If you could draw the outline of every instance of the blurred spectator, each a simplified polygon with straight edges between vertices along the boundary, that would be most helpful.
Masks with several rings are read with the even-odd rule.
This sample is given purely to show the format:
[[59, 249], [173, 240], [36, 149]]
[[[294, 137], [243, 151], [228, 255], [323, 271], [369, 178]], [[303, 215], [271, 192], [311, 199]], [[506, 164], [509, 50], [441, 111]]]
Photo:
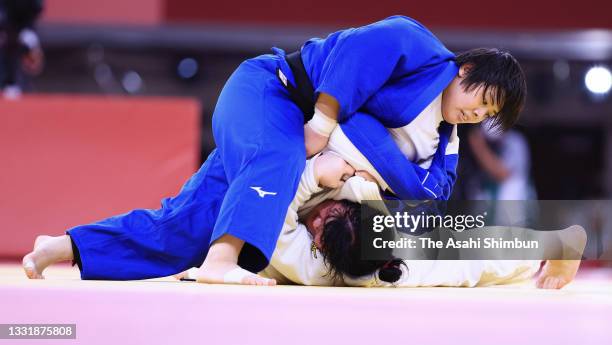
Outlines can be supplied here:
[[38, 36], [34, 30], [34, 25], [43, 8], [43, 0], [0, 0], [0, 87], [5, 97], [13, 98], [19, 95], [26, 86], [25, 74], [30, 75], [37, 75], [42, 71], [44, 59]]
[[491, 211], [494, 212], [493, 218], [496, 225], [506, 225], [525, 226], [533, 215], [534, 205], [519, 201], [536, 199], [536, 194], [530, 180], [530, 156], [528, 144], [524, 136], [519, 132], [512, 129], [506, 132], [497, 132], [489, 130], [486, 125], [471, 127], [467, 135], [467, 139], [473, 162], [473, 169], [467, 178], [470, 182], [466, 185], [465, 198], [473, 200], [489, 200], [504, 201], [495, 203]]
[[496, 132], [489, 130], [486, 125], [472, 128], [468, 135], [468, 142], [477, 164], [484, 173], [484, 178], [479, 189], [475, 191], [477, 199], [494, 200], [524, 200], [533, 199], [534, 193], [529, 177], [530, 165], [530, 156], [527, 141], [521, 133], [513, 129], [506, 132]]

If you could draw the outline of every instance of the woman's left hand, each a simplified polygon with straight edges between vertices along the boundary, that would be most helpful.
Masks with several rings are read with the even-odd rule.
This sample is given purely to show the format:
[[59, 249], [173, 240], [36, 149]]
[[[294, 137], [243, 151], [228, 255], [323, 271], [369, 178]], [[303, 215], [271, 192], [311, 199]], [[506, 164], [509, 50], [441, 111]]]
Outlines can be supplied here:
[[368, 171], [364, 170], [360, 170], [355, 172], [355, 176], [359, 176], [363, 178], [367, 181], [377, 183], [377, 181]]
[[347, 178], [355, 174], [354, 168], [348, 164], [345, 160], [338, 155], [332, 152], [326, 152], [317, 157], [314, 163], [314, 172], [315, 178], [320, 186], [330, 188], [341, 188]]

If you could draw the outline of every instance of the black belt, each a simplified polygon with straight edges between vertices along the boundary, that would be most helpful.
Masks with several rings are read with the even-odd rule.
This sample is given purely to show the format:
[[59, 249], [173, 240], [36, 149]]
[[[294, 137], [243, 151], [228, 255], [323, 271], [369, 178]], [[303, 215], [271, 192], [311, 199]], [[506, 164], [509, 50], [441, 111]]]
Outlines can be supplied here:
[[308, 122], [313, 117], [315, 101], [314, 96], [314, 89], [306, 71], [302, 60], [300, 50], [286, 55], [285, 58], [293, 74], [296, 85], [294, 86], [290, 83], [279, 68], [277, 68], [277, 75], [279, 79], [288, 91], [291, 99], [300, 109], [304, 116], [304, 123]]

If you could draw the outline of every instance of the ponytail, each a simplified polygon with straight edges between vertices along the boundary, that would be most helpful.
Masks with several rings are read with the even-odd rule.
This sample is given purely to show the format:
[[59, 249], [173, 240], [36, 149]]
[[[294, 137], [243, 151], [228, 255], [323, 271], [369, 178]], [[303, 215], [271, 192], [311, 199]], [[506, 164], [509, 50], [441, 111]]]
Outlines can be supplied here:
[[380, 269], [378, 273], [378, 276], [380, 280], [385, 282], [394, 283], [398, 281], [403, 273], [400, 267], [402, 265], [406, 266], [403, 260], [397, 259], [393, 259], [384, 264]]

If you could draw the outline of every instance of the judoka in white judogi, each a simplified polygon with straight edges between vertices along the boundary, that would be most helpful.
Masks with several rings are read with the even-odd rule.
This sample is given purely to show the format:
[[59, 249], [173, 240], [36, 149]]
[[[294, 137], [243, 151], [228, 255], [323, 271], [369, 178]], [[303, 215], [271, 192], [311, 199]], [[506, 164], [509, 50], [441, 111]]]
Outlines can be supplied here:
[[[379, 281], [376, 274], [370, 276], [354, 278], [345, 276], [343, 281], [333, 281], [327, 274], [329, 270], [324, 261], [322, 255], [313, 255], [311, 249], [312, 237], [305, 225], [299, 222], [300, 216], [304, 217], [314, 207], [327, 199], [344, 200], [360, 203], [365, 200], [381, 200], [380, 189], [388, 189], [387, 185], [380, 175], [344, 134], [339, 125], [331, 134], [328, 146], [325, 152], [330, 151], [340, 156], [357, 170], [365, 170], [382, 186], [358, 176], [350, 177], [341, 188], [333, 190], [325, 190], [318, 185], [314, 175], [314, 163], [318, 156], [307, 161], [296, 195], [289, 207], [277, 244], [269, 265], [260, 274], [265, 277], [276, 279], [279, 284], [293, 284], [327, 286], [336, 285], [367, 286], [475, 286], [508, 283], [523, 280], [532, 276], [536, 273], [539, 267], [539, 261], [513, 261], [501, 260], [479, 261], [475, 260], [463, 261], [456, 260], [448, 261], [406, 260], [406, 266], [401, 266], [403, 273], [399, 281], [393, 284]], [[411, 160], [417, 162], [422, 168], [427, 168], [436, 150], [439, 138], [437, 129], [443, 120], [440, 106], [441, 94], [407, 126], [389, 130], [403, 153]], [[459, 145], [456, 125], [446, 149], [447, 154], [457, 154]]]

